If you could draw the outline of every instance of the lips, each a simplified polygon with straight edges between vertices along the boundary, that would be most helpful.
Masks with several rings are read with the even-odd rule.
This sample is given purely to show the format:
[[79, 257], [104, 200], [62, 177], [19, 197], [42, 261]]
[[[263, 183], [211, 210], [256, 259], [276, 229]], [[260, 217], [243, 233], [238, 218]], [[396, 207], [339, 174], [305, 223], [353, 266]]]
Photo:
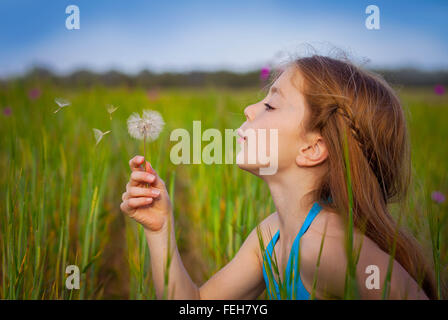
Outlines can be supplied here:
[[237, 132], [239, 136], [239, 137], [237, 141], [238, 143], [242, 143], [245, 139], [246, 141], [246, 137], [243, 135], [243, 131], [240, 127], [238, 130], [237, 128]]

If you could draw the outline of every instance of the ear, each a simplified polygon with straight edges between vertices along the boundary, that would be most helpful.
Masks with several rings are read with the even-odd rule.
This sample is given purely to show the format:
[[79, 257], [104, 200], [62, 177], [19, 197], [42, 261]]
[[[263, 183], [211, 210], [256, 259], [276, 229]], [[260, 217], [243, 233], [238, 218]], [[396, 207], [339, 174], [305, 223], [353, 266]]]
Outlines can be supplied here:
[[311, 141], [311, 143], [307, 143], [300, 147], [299, 153], [296, 157], [296, 164], [301, 167], [311, 167], [316, 166], [325, 161], [328, 156], [328, 151], [323, 139], [320, 135], [317, 135], [308, 141]]

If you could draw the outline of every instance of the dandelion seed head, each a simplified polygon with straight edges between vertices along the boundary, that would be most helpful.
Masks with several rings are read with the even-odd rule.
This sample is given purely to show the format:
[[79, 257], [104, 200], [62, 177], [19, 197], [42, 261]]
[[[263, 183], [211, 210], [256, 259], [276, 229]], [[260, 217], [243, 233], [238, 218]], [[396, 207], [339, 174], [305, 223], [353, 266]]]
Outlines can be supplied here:
[[157, 139], [164, 126], [165, 123], [160, 113], [156, 111], [152, 110], [144, 110], [142, 118], [138, 113], [133, 112], [127, 121], [128, 129], [129, 134], [133, 137], [137, 139], [141, 140], [145, 138], [150, 141]]

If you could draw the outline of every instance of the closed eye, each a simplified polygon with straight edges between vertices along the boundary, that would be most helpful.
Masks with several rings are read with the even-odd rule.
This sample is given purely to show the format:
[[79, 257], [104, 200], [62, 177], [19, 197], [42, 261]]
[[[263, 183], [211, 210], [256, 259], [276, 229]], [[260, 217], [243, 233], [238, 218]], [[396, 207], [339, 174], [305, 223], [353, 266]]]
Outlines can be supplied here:
[[274, 108], [270, 105], [268, 103], [264, 103], [265, 107], [266, 105], [266, 110], [269, 111], [275, 110], [275, 108]]

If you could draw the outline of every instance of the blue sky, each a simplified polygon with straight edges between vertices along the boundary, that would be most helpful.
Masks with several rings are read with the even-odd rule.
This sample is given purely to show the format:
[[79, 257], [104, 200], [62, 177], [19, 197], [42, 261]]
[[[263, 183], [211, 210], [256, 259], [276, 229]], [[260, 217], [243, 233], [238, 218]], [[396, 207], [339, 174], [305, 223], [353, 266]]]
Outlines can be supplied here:
[[[369, 60], [368, 66], [400, 67], [411, 66], [427, 69], [448, 68], [448, 1], [327, 1], [323, 0], [303, 1], [197, 1], [149, 1], [137, 0], [119, 1], [107, 0], [1, 0], [0, 5], [0, 77], [23, 73], [34, 65], [46, 66], [62, 74], [81, 68], [103, 71], [111, 69], [134, 73], [146, 67], [155, 71], [173, 71], [226, 69], [240, 71], [258, 68], [279, 58], [279, 53], [292, 55], [302, 53], [306, 42], [316, 47], [322, 55], [332, 46], [347, 51], [355, 61]], [[65, 9], [70, 4], [76, 4], [80, 10], [80, 30], [66, 30], [65, 25], [66, 16]], [[368, 30], [364, 23], [367, 16], [365, 9], [370, 3], [380, 7], [380, 30]]]

